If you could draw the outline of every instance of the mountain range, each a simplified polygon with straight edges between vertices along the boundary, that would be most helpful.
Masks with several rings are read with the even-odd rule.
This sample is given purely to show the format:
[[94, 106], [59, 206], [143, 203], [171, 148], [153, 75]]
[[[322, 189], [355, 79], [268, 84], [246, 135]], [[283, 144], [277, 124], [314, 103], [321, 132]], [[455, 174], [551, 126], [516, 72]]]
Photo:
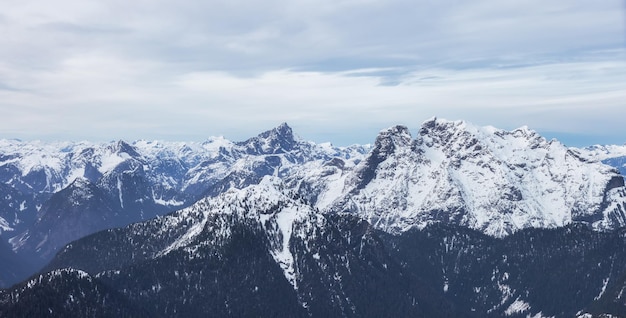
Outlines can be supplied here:
[[69, 242], [95, 232], [153, 218], [190, 205], [202, 197], [215, 195], [231, 187], [240, 188], [259, 182], [262, 176], [278, 173], [284, 174], [307, 162], [329, 160], [336, 157], [350, 162], [363, 156], [368, 147], [359, 146], [340, 148], [297, 140], [289, 126], [283, 125], [242, 142], [234, 143], [221, 138], [213, 138], [201, 143], [189, 143], [137, 141], [131, 144], [123, 141], [101, 144], [83, 142], [75, 143], [65, 142], [52, 144], [6, 140], [0, 141], [0, 185], [4, 188], [0, 214], [0, 235], [4, 244], [9, 244], [14, 253], [4, 252], [2, 256], [11, 259], [18, 257], [22, 259], [21, 273], [3, 272], [0, 276], [0, 283], [5, 286], [18, 281], [33, 273], [50, 260], [59, 249]]
[[286, 123], [240, 143], [214, 137], [202, 143], [163, 142], [55, 143], [0, 140], [0, 215], [2, 271], [0, 281], [7, 289], [0, 291], [0, 316], [202, 316], [293, 316], [554, 317], [626, 316], [626, 275], [625, 260], [626, 190], [622, 174], [626, 157], [625, 146], [596, 146], [584, 149], [570, 148], [524, 127], [511, 131], [434, 118], [424, 122], [414, 137], [404, 125], [382, 130], [372, 145], [343, 147], [308, 142], [297, 137]]

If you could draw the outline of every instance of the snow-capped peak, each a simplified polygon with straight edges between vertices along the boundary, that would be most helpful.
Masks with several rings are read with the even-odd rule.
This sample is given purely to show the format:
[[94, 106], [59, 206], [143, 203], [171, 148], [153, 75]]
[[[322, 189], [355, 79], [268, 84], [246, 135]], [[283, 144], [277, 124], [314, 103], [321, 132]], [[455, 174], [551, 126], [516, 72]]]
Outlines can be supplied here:
[[240, 146], [245, 147], [247, 154], [273, 154], [284, 153], [292, 151], [300, 141], [296, 140], [292, 130], [286, 123], [283, 123], [278, 126], [270, 130], [261, 133], [257, 136], [249, 139], [243, 142], [237, 143]]
[[407, 127], [402, 125], [397, 125], [387, 129], [381, 130], [375, 142], [373, 150], [379, 154], [387, 154], [393, 152], [397, 148], [406, 147], [410, 145], [412, 141], [412, 137]]
[[128, 156], [135, 157], [136, 157], [140, 156], [134, 146], [133, 146], [126, 142], [122, 140], [119, 140], [107, 146], [107, 149], [112, 153], [118, 154], [119, 155], [124, 154]]

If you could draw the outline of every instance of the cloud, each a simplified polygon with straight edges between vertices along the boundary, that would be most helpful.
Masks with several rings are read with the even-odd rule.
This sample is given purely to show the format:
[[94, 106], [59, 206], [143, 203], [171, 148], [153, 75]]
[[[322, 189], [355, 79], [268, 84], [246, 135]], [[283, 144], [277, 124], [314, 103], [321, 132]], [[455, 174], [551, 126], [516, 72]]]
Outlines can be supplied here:
[[572, 3], [568, 1], [545, 2], [540, 0], [502, 2], [482, 0], [469, 2], [453, 1], [329, 1], [283, 1], [273, 0], [256, 3], [247, 1], [186, 1], [175, 3], [164, 1], [147, 2], [143, 1], [83, 1], [61, 0], [53, 4], [35, 1], [12, 3], [7, 11], [8, 29], [12, 36], [0, 41], [12, 43], [16, 53], [25, 53], [19, 48], [47, 48], [34, 53], [39, 58], [59, 50], [61, 59], [72, 53], [67, 50], [115, 52], [139, 59], [154, 59], [179, 66], [188, 63], [189, 67], [227, 70], [292, 68], [307, 65], [324, 64], [325, 60], [354, 58], [371, 63], [392, 63], [394, 59], [413, 64], [416, 60], [430, 63], [453, 62], [472, 60], [522, 59], [540, 54], [561, 54], [595, 47], [612, 46], [623, 41], [623, 18], [619, 1], [604, 1], [600, 3]]
[[52, 3], [41, 1], [11, 2], [0, 17], [0, 103], [0, 137], [109, 140], [115, 138], [202, 139], [209, 135], [223, 134], [232, 139], [242, 139], [286, 120], [305, 137], [319, 141], [371, 142], [379, 129], [400, 122], [416, 128], [422, 120], [434, 115], [509, 128], [526, 125], [539, 130], [572, 133], [625, 135], [618, 120], [624, 117], [626, 66], [623, 6], [619, 1], [588, 2], [554, 1], [433, 1], [271, 0], [260, 3], [237, 1], [86, 1], [62, 0]]

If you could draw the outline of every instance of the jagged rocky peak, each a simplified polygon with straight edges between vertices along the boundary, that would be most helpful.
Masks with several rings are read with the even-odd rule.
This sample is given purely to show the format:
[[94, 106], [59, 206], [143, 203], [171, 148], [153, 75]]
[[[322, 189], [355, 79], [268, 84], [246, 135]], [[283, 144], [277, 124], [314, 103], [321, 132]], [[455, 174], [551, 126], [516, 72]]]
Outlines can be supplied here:
[[78, 177], [74, 179], [67, 188], [87, 188], [94, 185], [93, 184], [89, 179], [88, 179], [84, 177]]
[[132, 157], [138, 157], [140, 156], [135, 147], [126, 142], [122, 140], [118, 140], [117, 142], [113, 143], [107, 147], [110, 152], [116, 154], [120, 154], [125, 153]]
[[458, 143], [461, 139], [463, 143], [469, 143], [474, 144], [478, 141], [474, 138], [477, 129], [464, 121], [451, 121], [434, 117], [424, 122], [419, 130], [416, 140], [416, 144], [419, 146], [424, 145], [428, 147], [445, 147], [451, 144]]
[[489, 126], [480, 127], [464, 121], [451, 121], [443, 119], [433, 118], [423, 123], [415, 142], [417, 147], [439, 148], [449, 157], [454, 157], [465, 159], [468, 154], [491, 152], [497, 157], [518, 152], [525, 152], [540, 148], [558, 151], [567, 151], [566, 147], [556, 140], [548, 141], [535, 131], [525, 126], [509, 131]]
[[503, 134], [505, 135], [509, 135], [519, 140], [523, 140], [526, 142], [525, 146], [531, 149], [542, 148], [548, 149], [554, 147], [565, 149], [566, 147], [561, 143], [555, 139], [548, 140], [544, 137], [535, 131], [526, 126], [521, 127], [516, 129], [509, 132], [505, 131], [500, 131], [499, 135]]
[[394, 152], [395, 149], [409, 146], [412, 141], [412, 137], [407, 127], [402, 125], [398, 125], [382, 130], [377, 137], [374, 146], [373, 151], [382, 154], [388, 154]]
[[557, 141], [549, 141], [526, 127], [508, 131], [490, 127], [479, 127], [463, 121], [450, 121], [434, 118], [423, 123], [416, 140], [411, 143], [410, 133], [404, 127], [398, 126], [382, 131], [371, 153], [346, 180], [346, 191], [333, 204], [332, 209], [343, 211], [354, 211], [362, 215], [376, 227], [391, 232], [401, 232], [413, 227], [422, 227], [433, 222], [442, 222], [471, 227], [493, 236], [504, 236], [528, 227], [558, 227], [581, 221], [598, 229], [612, 229], [623, 225], [625, 217], [622, 209], [626, 201], [620, 194], [624, 191], [623, 181], [614, 169], [598, 162], [588, 162]]
[[511, 132], [515, 137], [535, 138], [540, 137], [538, 138], [543, 138], [535, 131], [529, 128], [529, 127], [525, 125], [516, 129]]
[[432, 134], [435, 132], [441, 132], [450, 131], [456, 127], [462, 127], [466, 125], [465, 121], [451, 121], [435, 117], [433, 117], [423, 122], [419, 131], [419, 135], [425, 135]]
[[386, 161], [395, 154], [409, 148], [412, 143], [412, 137], [407, 127], [402, 125], [397, 125], [380, 131], [380, 132], [370, 153], [362, 163], [356, 168], [355, 173], [347, 183], [356, 185], [355, 189], [359, 190], [363, 188], [376, 177], [376, 172], [378, 168], [379, 164]]
[[88, 189], [92, 190], [96, 188], [96, 184], [89, 179], [85, 177], [78, 177], [74, 180], [66, 188], [71, 189]]
[[276, 127], [268, 131], [262, 133], [261, 135], [270, 134], [276, 134], [280, 136], [283, 136], [288, 137], [293, 139], [293, 132], [291, 127], [285, 122], [282, 123]]
[[249, 139], [243, 142], [237, 143], [237, 145], [245, 147], [247, 154], [276, 154], [289, 152], [295, 149], [298, 143], [290, 126], [286, 123], [283, 123], [278, 126], [270, 130], [264, 132], [255, 137]]

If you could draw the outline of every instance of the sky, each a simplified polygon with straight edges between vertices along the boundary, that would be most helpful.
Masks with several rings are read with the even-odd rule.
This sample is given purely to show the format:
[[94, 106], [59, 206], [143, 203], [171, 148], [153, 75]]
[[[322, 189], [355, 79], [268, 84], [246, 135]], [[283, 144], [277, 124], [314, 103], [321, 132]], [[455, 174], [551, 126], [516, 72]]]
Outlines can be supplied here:
[[422, 123], [433, 116], [510, 130], [526, 125], [549, 138], [557, 138], [567, 145], [626, 144], [626, 0], [471, 0], [267, 0], [263, 1], [215, 0], [148, 1], [92, 0], [3, 0], [0, 16], [0, 137], [28, 140], [88, 140], [95, 141], [151, 139], [186, 141], [200, 141], [216, 135], [238, 142], [286, 121], [302, 139], [339, 145], [372, 143], [380, 130], [396, 124], [406, 125], [415, 133]]

